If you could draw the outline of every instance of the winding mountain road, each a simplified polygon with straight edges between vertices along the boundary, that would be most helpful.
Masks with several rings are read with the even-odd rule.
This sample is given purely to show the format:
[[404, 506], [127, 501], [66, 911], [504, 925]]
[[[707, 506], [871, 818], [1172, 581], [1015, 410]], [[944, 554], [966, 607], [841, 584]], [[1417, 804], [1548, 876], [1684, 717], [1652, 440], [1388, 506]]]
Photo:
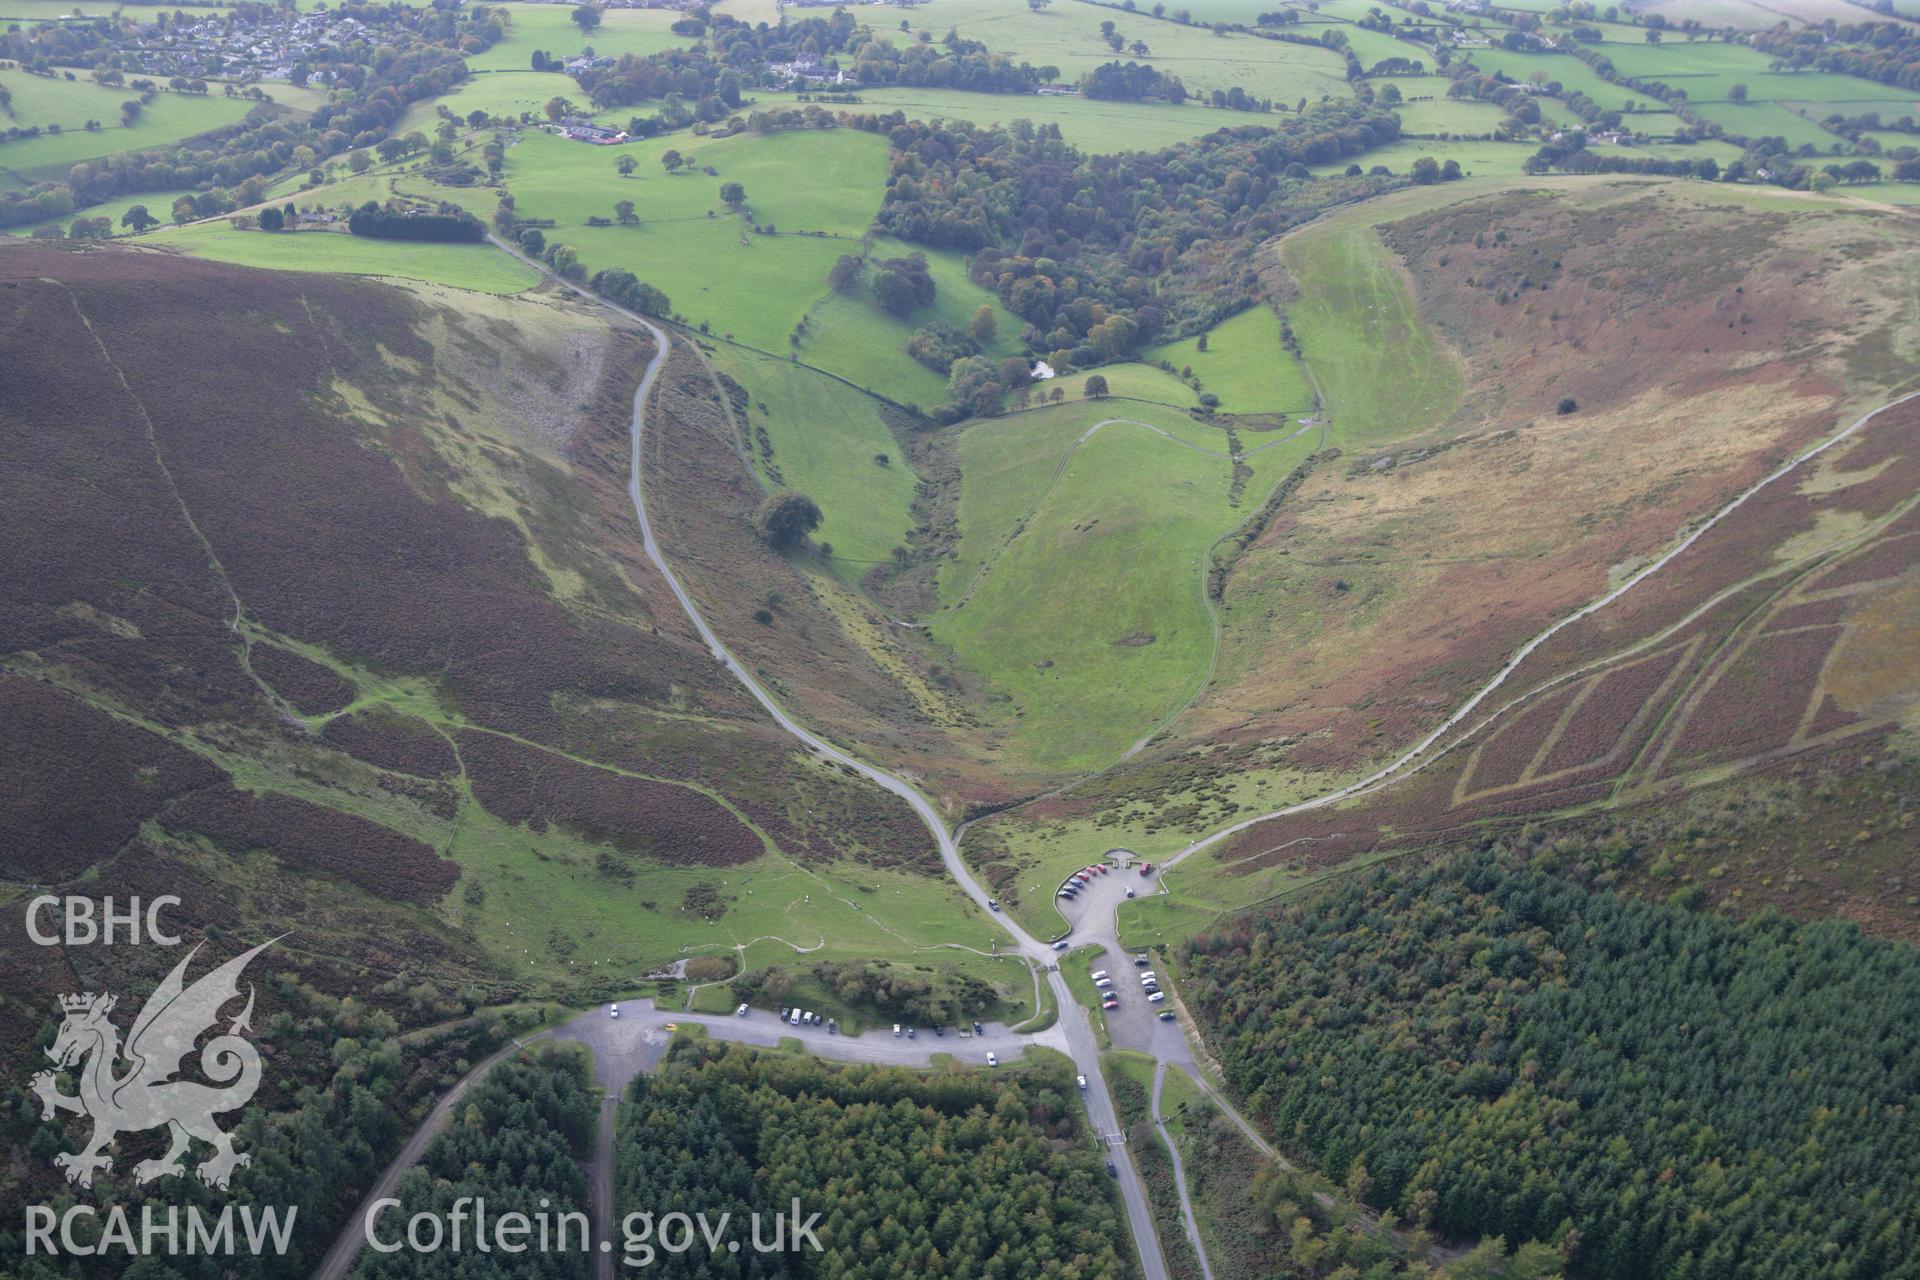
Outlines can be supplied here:
[[[632, 417], [629, 492], [646, 553], [717, 663], [730, 673], [780, 727], [816, 753], [906, 801], [934, 838], [947, 872], [1049, 982], [1060, 1014], [1054, 1033], [1025, 1043], [1048, 1042], [1066, 1051], [1089, 1082], [1084, 1098], [1095, 1135], [1112, 1148], [1125, 1142], [1100, 1065], [1099, 1048], [1086, 1010], [1069, 990], [1051, 948], [987, 905], [990, 898], [961, 858], [956, 837], [927, 796], [905, 778], [853, 756], [796, 721], [730, 651], [708, 623], [665, 557], [647, 508], [642, 469], [647, 398], [671, 351], [671, 340], [661, 325], [554, 275], [548, 267], [497, 237], [489, 237], [496, 246], [536, 268], [559, 286], [642, 327], [656, 343], [635, 394]], [[1528, 641], [1445, 721], [1399, 758], [1367, 777], [1312, 799], [1242, 820], [1192, 843], [1162, 863], [1166, 867], [1263, 821], [1331, 805], [1382, 786], [1424, 765], [1424, 755], [1508, 680], [1526, 658], [1558, 632], [1616, 600], [1692, 546], [1705, 533], [1760, 491], [1859, 431], [1879, 413], [1920, 396], [1917, 391], [1868, 412], [1840, 432], [1795, 456], [1713, 513], [1676, 544], [1611, 591], [1556, 622]], [[1169, 1280], [1166, 1266], [1143, 1183], [1132, 1160], [1116, 1149], [1111, 1158], [1145, 1280]], [[508, 1048], [474, 1069], [442, 1100], [384, 1173], [368, 1200], [390, 1193], [400, 1175], [417, 1162], [471, 1082], [508, 1052]], [[357, 1215], [315, 1274], [315, 1280], [342, 1280], [358, 1255], [361, 1238]], [[1186, 1192], [1177, 1149], [1162, 1125], [1174, 1163], [1187, 1230], [1204, 1272], [1212, 1276]], [[1279, 1159], [1269, 1143], [1196, 1072], [1195, 1080], [1260, 1150]], [[596, 1200], [603, 1231], [610, 1229], [609, 1191], [596, 1184]], [[1158, 1053], [1153, 1104], [1157, 1119], [1160, 1086], [1168, 1056]], [[610, 1133], [619, 1090], [611, 1088], [601, 1136]], [[821, 1048], [842, 1057], [854, 1043]], [[611, 1153], [602, 1149], [595, 1163], [606, 1163]]]
[[[1048, 970], [1054, 955], [1048, 946], [1027, 934], [1005, 915], [988, 908], [989, 896], [964, 864], [954, 835], [928, 798], [905, 779], [851, 755], [797, 722], [732, 653], [711, 627], [665, 557], [648, 511], [641, 470], [648, 396], [672, 348], [667, 330], [648, 318], [552, 275], [549, 269], [496, 237], [490, 237], [497, 246], [529, 263], [568, 290], [643, 327], [656, 344], [636, 390], [631, 423], [629, 494], [642, 535], [644, 550], [716, 661], [729, 672], [780, 727], [823, 758], [841, 765], [907, 802], [934, 838], [947, 871], [988, 918], [1000, 926], [1029, 961]], [[1055, 967], [1045, 974], [1055, 997], [1066, 1050], [1090, 1084], [1084, 1095], [1092, 1128], [1098, 1139], [1116, 1148], [1124, 1139], [1100, 1065], [1098, 1046], [1087, 1015]], [[1117, 1149], [1111, 1158], [1145, 1280], [1168, 1280], [1168, 1272], [1154, 1227], [1144, 1185], [1133, 1162]]]

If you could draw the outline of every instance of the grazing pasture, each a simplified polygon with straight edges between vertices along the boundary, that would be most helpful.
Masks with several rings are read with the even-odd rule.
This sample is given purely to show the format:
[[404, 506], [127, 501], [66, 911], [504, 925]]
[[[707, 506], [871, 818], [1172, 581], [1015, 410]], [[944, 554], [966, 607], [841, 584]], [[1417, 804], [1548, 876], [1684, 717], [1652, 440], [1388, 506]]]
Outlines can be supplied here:
[[[73, 165], [119, 153], [167, 145], [241, 120], [256, 104], [219, 95], [160, 93], [131, 126], [122, 123], [121, 103], [140, 97], [130, 90], [105, 88], [85, 82], [54, 81], [31, 75], [3, 72], [0, 79], [13, 93], [15, 116], [5, 122], [22, 126], [60, 124], [60, 132], [0, 143], [0, 169], [23, 181], [63, 177]], [[98, 120], [99, 129], [84, 128], [87, 120]]]
[[490, 245], [396, 241], [353, 236], [340, 231], [265, 232], [236, 230], [223, 218], [184, 227], [160, 229], [140, 238], [139, 243], [174, 248], [196, 257], [279, 270], [407, 278], [490, 293], [513, 294], [529, 288], [539, 281], [536, 271]]
[[[821, 281], [821, 298], [806, 315], [806, 331], [796, 349], [801, 360], [840, 375], [898, 403], [915, 405], [925, 411], [946, 400], [946, 376], [916, 361], [907, 352], [907, 344], [917, 329], [938, 324], [966, 332], [978, 307], [989, 306], [995, 317], [995, 338], [982, 353], [997, 357], [1018, 353], [1021, 322], [1003, 307], [996, 295], [970, 281], [962, 255], [877, 237], [868, 249], [869, 268], [852, 294], [835, 294]], [[917, 253], [926, 257], [936, 288], [934, 302], [902, 319], [883, 309], [875, 300], [871, 291], [872, 263]], [[844, 252], [858, 254], [861, 246], [843, 245]]]
[[[1060, 68], [1062, 82], [1070, 83], [1101, 64], [1132, 58], [1181, 79], [1190, 94], [1239, 88], [1249, 94], [1291, 104], [1300, 99], [1349, 98], [1342, 59], [1335, 52], [1239, 34], [1216, 36], [1207, 27], [1187, 26], [1091, 4], [1062, 3], [1035, 13], [1023, 0], [937, 0], [902, 12], [915, 34], [926, 30], [936, 42], [952, 27], [1011, 59]], [[1150, 47], [1148, 56], [1114, 52], [1103, 37], [1099, 24], [1111, 20], [1127, 45], [1139, 39]]]
[[[1030, 95], [984, 94], [928, 88], [888, 87], [859, 89], [860, 105], [824, 104], [828, 110], [858, 113], [904, 111], [911, 119], [965, 121], [983, 125], [1003, 125], [1019, 119], [1058, 126], [1067, 142], [1094, 154], [1156, 149], [1228, 127], [1259, 121], [1261, 117], [1188, 103], [1178, 107], [1163, 103], [1141, 103], [1090, 99], [1075, 95]], [[761, 102], [784, 104], [794, 100], [784, 95], [760, 94]]]
[[[506, 37], [482, 53], [466, 58], [470, 70], [477, 72], [530, 72], [533, 51], [538, 50], [563, 61], [576, 56], [589, 46], [599, 55], [616, 56], [628, 53], [644, 55], [692, 45], [694, 40], [671, 33], [670, 26], [685, 15], [670, 9], [609, 8], [603, 12], [600, 26], [586, 34], [571, 20], [572, 4], [507, 4], [494, 7], [510, 15]], [[555, 94], [579, 96], [578, 86], [565, 74], [551, 73]]]
[[931, 622], [931, 635], [1010, 702], [1016, 720], [1012, 748], [1033, 762], [1054, 769], [1090, 768], [1110, 761], [1192, 695], [1209, 670], [1214, 639], [1203, 587], [1206, 553], [1214, 542], [1257, 508], [1267, 486], [1289, 468], [1281, 449], [1259, 456], [1237, 486], [1224, 432], [1156, 407], [1083, 401], [973, 423], [956, 445], [962, 473], [957, 556], [940, 582], [948, 608]]
[[815, 536], [815, 544], [831, 544], [833, 566], [853, 582], [904, 540], [913, 520], [910, 509], [917, 477], [873, 399], [839, 380], [790, 362], [719, 343], [711, 359], [746, 390], [743, 428], [757, 471], [766, 485], [801, 491], [818, 503], [825, 517]]
[[1204, 391], [1220, 398], [1219, 408], [1228, 413], [1268, 413], [1309, 409], [1312, 398], [1299, 365], [1282, 345], [1279, 317], [1269, 308], [1257, 305], [1218, 324], [1206, 332], [1207, 350], [1198, 350], [1198, 336], [1156, 347], [1142, 354], [1147, 363], [1169, 362], [1177, 372], [1190, 367]]
[[1307, 361], [1325, 394], [1334, 439], [1349, 446], [1411, 434], [1442, 422], [1455, 408], [1463, 391], [1462, 376], [1449, 349], [1421, 318], [1407, 282], [1373, 228], [1358, 219], [1310, 226], [1284, 239], [1278, 250], [1300, 293], [1287, 315]]

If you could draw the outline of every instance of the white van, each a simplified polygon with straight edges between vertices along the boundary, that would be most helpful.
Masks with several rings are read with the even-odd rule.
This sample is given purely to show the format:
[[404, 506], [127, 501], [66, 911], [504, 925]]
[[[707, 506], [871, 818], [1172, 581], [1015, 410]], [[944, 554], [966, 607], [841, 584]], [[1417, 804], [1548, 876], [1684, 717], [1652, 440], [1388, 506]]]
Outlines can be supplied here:
[[901, 1024], [893, 1024], [892, 1033], [893, 1037], [898, 1038], [902, 1035], [902, 1029]]
[[790, 1011], [789, 1020], [790, 1024], [795, 1025], [799, 1025], [801, 1021], [802, 1011], [796, 1007]]

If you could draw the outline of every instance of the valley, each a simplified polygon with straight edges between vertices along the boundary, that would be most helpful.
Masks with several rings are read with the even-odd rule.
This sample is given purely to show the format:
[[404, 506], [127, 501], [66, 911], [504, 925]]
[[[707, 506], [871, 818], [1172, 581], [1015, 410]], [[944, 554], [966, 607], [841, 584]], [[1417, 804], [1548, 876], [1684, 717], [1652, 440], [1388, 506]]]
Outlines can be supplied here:
[[[1660, 1278], [1909, 1274], [1904, 978], [1916, 937], [1920, 307], [1904, 18], [1678, 7], [1113, 6], [1080, 0], [954, 0], [849, 9], [726, 3], [676, 9], [520, 4], [340, 11], [370, 42], [299, 51], [301, 9], [208, 18], [293, 61], [201, 91], [168, 83], [154, 52], [177, 19], [0, 17], [0, 417], [9, 564], [0, 591], [5, 956], [22, 978], [0, 1002], [0, 1057], [22, 1082], [43, 1064], [62, 992], [151, 989], [171, 957], [20, 942], [35, 896], [177, 895], [190, 938], [223, 956], [276, 936], [249, 1020], [274, 1067], [241, 1129], [251, 1195], [301, 1208], [290, 1253], [248, 1259], [235, 1275], [451, 1276], [450, 1259], [361, 1247], [376, 1190], [413, 1212], [473, 1194], [576, 1211], [593, 1239], [540, 1274], [611, 1276], [626, 1212], [824, 1205], [819, 1256], [671, 1259], [683, 1274]], [[68, 1194], [57, 1160], [78, 1127], [10, 1092], [8, 1203]], [[123, 1137], [99, 1186], [132, 1205], [162, 1205], [182, 1182], [132, 1178], [158, 1137]], [[1645, 980], [1689, 1020], [1678, 1033], [1621, 995]], [[141, 1270], [32, 1259], [24, 1280]], [[120, 130], [68, 120], [130, 96]]]

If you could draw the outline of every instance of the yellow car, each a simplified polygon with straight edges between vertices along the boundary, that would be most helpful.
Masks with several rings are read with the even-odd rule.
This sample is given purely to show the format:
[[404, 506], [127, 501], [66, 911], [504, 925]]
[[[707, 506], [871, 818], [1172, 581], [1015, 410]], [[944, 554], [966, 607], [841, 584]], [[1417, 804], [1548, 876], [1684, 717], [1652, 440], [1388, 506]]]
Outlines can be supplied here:
[[679, 1029], [677, 1023], [668, 1023], [664, 1025], [664, 1029], [670, 1032], [675, 1032]]

